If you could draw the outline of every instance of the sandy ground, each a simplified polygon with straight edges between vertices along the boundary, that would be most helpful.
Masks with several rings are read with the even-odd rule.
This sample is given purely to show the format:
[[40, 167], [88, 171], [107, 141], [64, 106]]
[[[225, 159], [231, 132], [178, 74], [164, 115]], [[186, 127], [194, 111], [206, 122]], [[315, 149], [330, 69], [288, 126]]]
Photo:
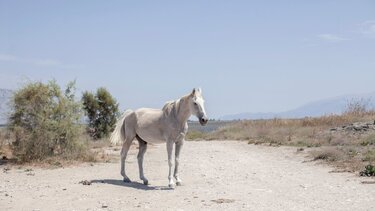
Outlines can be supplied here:
[[[167, 174], [166, 147], [162, 145], [149, 147], [145, 160], [145, 174], [150, 182], [150, 186], [143, 186], [138, 178], [138, 169], [136, 159], [137, 147], [132, 145], [127, 164], [127, 173], [134, 182], [129, 184], [123, 183], [119, 171], [119, 163], [83, 164], [66, 168], [52, 169], [43, 169], [35, 168], [31, 171], [27, 171], [13, 167], [4, 173], [5, 166], [0, 166], [0, 210], [375, 210], [375, 184], [361, 184], [364, 179], [349, 173], [329, 173], [332, 169], [328, 167], [311, 162], [306, 162], [303, 153], [296, 154], [296, 148], [279, 147], [279, 148], [249, 145], [243, 142], [227, 141], [212, 141], [210, 142], [187, 142], [184, 146], [181, 159], [181, 177], [185, 183], [173, 190], [168, 188]], [[78, 184], [83, 180], [94, 181], [91, 185]]]

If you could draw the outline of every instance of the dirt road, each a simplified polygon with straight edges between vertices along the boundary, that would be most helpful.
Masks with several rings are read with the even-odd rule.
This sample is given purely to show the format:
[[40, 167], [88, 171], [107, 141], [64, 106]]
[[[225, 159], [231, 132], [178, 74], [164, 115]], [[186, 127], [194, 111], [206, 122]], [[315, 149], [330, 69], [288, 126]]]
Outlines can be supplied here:
[[[145, 174], [151, 184], [145, 187], [138, 178], [138, 169], [136, 159], [137, 148], [133, 145], [128, 157], [127, 168], [128, 175], [134, 182], [130, 184], [122, 183], [119, 171], [119, 163], [84, 164], [77, 166], [50, 170], [42, 169], [35, 169], [28, 171], [12, 167], [7, 172], [4, 166], [0, 166], [0, 210], [375, 210], [375, 185], [361, 184], [364, 179], [348, 173], [328, 173], [333, 169], [311, 162], [302, 162], [307, 159], [301, 154], [296, 155], [295, 148], [256, 146], [234, 141], [213, 141], [209, 142], [187, 142], [184, 146], [181, 157], [181, 177], [184, 185], [172, 190], [166, 187], [168, 183], [167, 176], [168, 170], [166, 158], [166, 149], [165, 145], [151, 146], [145, 156]], [[83, 180], [94, 181], [91, 185], [78, 184]]]

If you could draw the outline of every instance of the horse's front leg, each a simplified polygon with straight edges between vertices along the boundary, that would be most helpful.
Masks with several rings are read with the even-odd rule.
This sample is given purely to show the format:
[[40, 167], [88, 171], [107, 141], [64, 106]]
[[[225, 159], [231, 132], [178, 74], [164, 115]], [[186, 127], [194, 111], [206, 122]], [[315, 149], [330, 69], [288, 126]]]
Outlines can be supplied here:
[[172, 167], [173, 163], [172, 160], [172, 156], [173, 146], [174, 142], [170, 140], [168, 140], [167, 143], [168, 162], [169, 168], [169, 177], [168, 175], [169, 183], [169, 187], [172, 188], [174, 187], [174, 183], [172, 175]]
[[183, 139], [181, 140], [177, 142], [176, 141], [175, 156], [175, 164], [174, 177], [176, 180], [176, 184], [177, 186], [181, 186], [182, 182], [178, 175], [179, 163], [179, 159], [180, 151], [183, 145], [184, 141]]

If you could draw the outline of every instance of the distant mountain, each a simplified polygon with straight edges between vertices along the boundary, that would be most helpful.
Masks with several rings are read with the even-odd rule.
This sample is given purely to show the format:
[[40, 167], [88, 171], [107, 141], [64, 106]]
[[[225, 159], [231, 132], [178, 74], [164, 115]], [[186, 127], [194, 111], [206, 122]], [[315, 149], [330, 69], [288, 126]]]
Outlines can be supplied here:
[[13, 92], [12, 90], [4, 89], [0, 89], [0, 124], [5, 124], [7, 121], [7, 115], [9, 111], [9, 106], [8, 104], [13, 94]]
[[317, 101], [309, 103], [295, 109], [283, 112], [275, 113], [241, 113], [229, 115], [224, 116], [219, 119], [223, 120], [227, 120], [250, 119], [271, 119], [276, 117], [279, 118], [295, 118], [312, 117], [316, 117], [321, 116], [327, 114], [339, 114], [343, 112], [346, 108], [349, 102], [363, 100], [367, 103], [369, 108], [375, 108], [375, 92], [365, 94], [351, 95], [347, 95], [326, 99]]

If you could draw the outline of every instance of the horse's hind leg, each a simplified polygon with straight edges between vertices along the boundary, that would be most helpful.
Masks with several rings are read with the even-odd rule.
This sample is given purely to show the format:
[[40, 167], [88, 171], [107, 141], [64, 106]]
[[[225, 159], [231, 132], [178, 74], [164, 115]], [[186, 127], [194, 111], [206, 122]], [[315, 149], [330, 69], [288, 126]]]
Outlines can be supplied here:
[[129, 136], [127, 135], [125, 140], [123, 144], [123, 146], [121, 152], [121, 174], [123, 177], [123, 181], [128, 183], [131, 182], [131, 181], [127, 175], [126, 176], [125, 169], [125, 162], [127, 155], [129, 149], [133, 140], [134, 140], [134, 136]]
[[146, 142], [137, 135], [136, 137], [139, 143], [139, 150], [138, 157], [137, 155], [139, 169], [140, 179], [143, 180], [144, 185], [148, 185], [148, 181], [146, 177], [144, 176], [143, 165], [143, 161], [144, 155], [147, 149], [147, 142]]

